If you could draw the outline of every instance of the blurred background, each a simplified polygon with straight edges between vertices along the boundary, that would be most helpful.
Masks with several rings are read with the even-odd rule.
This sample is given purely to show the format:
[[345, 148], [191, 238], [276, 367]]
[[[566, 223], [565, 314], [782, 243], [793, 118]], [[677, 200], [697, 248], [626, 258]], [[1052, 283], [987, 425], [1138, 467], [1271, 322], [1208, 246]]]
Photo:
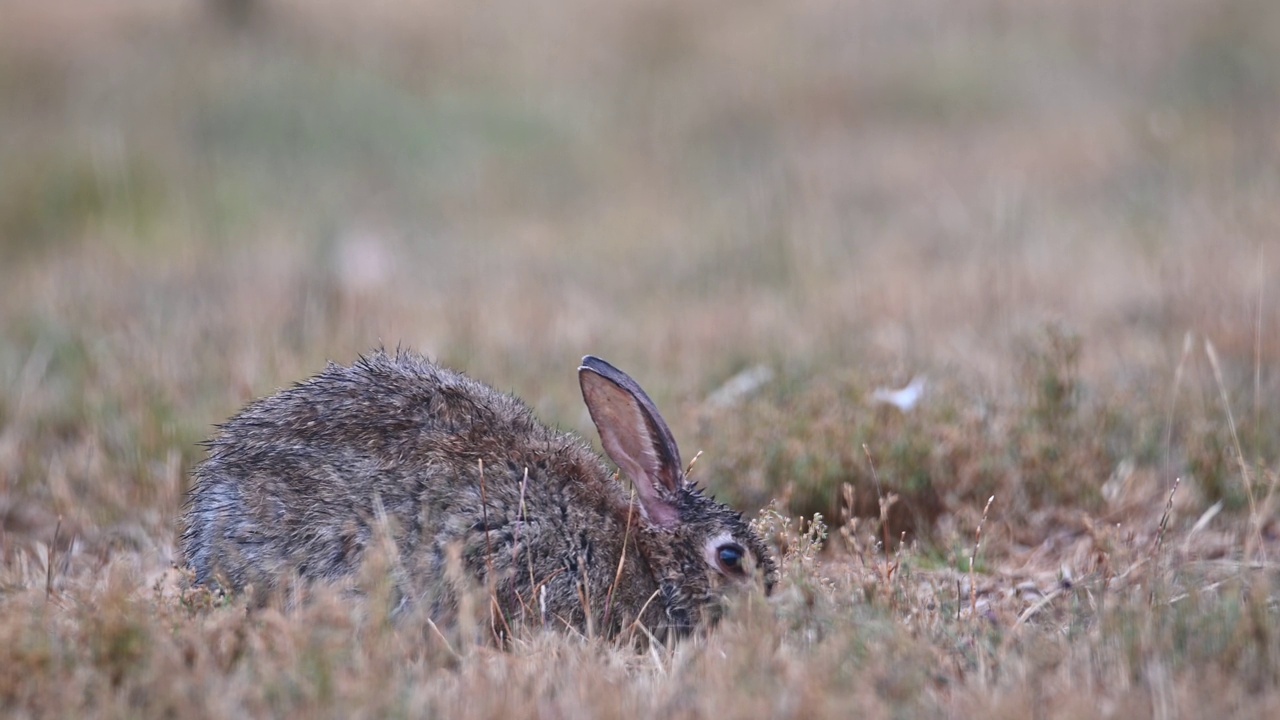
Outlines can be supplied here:
[[[88, 540], [166, 549], [198, 441], [246, 401], [379, 345], [411, 347], [526, 399], [546, 421], [593, 435], [574, 383], [578, 357], [598, 353], [634, 375], [663, 407], [687, 458], [705, 450], [694, 476], [750, 509], [778, 497], [797, 513], [876, 515], [876, 482], [900, 495], [892, 525], [912, 537], [947, 538], [958, 520], [970, 527], [991, 493], [1003, 514], [995, 535], [1026, 545], [1042, 540], [1069, 510], [1109, 518], [1159, 511], [1173, 476], [1185, 477], [1177, 508], [1190, 521], [1215, 502], [1231, 517], [1250, 503], [1241, 472], [1263, 489], [1280, 457], [1280, 4], [1266, 0], [889, 0], [772, 2], [651, 0], [452, 3], [310, 0], [0, 0], [0, 519], [7, 537], [53, 536], [55, 522]], [[905, 412], [872, 397], [924, 377], [925, 395]]]

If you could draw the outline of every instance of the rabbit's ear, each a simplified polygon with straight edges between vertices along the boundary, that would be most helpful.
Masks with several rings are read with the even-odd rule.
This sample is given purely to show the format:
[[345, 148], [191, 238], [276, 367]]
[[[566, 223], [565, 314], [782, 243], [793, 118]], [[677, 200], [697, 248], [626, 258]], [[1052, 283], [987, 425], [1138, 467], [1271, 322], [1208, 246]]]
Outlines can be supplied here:
[[676, 501], [681, 480], [681, 462], [678, 448], [669, 429], [650, 399], [635, 381], [606, 362], [592, 356], [586, 356], [579, 370], [579, 378], [584, 400], [600, 435], [605, 451], [633, 482], [644, 514], [650, 523], [663, 527], [675, 527], [679, 521]]

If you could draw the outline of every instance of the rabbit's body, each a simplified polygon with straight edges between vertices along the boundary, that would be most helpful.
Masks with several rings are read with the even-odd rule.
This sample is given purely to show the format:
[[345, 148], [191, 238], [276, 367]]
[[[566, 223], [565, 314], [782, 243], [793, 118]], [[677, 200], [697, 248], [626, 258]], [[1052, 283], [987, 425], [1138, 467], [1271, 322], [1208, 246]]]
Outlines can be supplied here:
[[737, 568], [718, 567], [721, 548], [748, 549], [769, 583], [773, 567], [761, 542], [734, 512], [704, 496], [678, 477], [679, 453], [652, 405], [632, 380], [601, 361], [589, 357], [580, 373], [585, 397], [610, 452], [636, 484], [637, 504], [612, 475], [601, 458], [577, 437], [545, 428], [522, 402], [410, 353], [377, 353], [349, 368], [333, 365], [308, 381], [252, 404], [219, 428], [207, 460], [197, 467], [184, 519], [181, 550], [198, 583], [272, 590], [290, 577], [337, 580], [354, 575], [379, 527], [385, 525], [396, 546], [401, 591], [408, 603], [425, 602], [433, 617], [448, 618], [454, 610], [459, 588], [451, 578], [450, 562], [495, 599], [504, 623], [563, 625], [610, 635], [637, 620], [652, 632], [687, 631], [712, 607]]

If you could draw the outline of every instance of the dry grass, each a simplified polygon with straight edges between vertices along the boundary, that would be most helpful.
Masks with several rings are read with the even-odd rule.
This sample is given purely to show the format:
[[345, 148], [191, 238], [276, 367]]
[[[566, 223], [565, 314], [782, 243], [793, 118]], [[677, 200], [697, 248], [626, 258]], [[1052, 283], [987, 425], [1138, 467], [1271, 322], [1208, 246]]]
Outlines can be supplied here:
[[[994, 0], [760, 4], [566, 0], [417, 9], [413, 4], [222, 0], [192, 7], [148, 0], [0, 3], [0, 509], [0, 711], [9, 716], [849, 717], [1266, 717], [1280, 712], [1280, 638], [1276, 487], [1280, 479], [1280, 134], [1280, 13], [1264, 0], [1035, 3]], [[380, 343], [410, 345], [526, 398], [547, 421], [587, 431], [571, 369], [587, 351], [617, 360], [655, 395], [702, 481], [760, 515], [784, 558], [786, 581], [773, 599], [750, 598], [709, 636], [645, 654], [565, 635], [527, 636], [503, 653], [476, 642], [478, 624], [435, 629], [422, 618], [391, 624], [378, 605], [323, 596], [299, 609], [258, 611], [185, 590], [171, 565], [174, 523], [199, 439], [247, 400]], [[923, 401], [906, 414], [868, 398], [925, 375]], [[376, 600], [380, 577], [373, 566], [363, 579]]]

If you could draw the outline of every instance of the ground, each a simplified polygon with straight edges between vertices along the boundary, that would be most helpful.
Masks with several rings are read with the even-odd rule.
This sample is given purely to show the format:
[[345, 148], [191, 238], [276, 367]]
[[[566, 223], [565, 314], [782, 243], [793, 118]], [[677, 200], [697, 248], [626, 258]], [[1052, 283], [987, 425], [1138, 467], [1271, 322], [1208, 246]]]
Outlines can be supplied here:
[[[0, 691], [6, 716], [891, 717], [1262, 717], [1280, 714], [1280, 537], [1275, 495], [1280, 462], [1280, 8], [1262, 0], [759, 2], [654, 1], [436, 4], [275, 0], [8, 1], [0, 13]], [[505, 651], [491, 647], [483, 616], [447, 628], [387, 618], [377, 562], [362, 577], [372, 602], [324, 593], [297, 608], [190, 590], [173, 556], [176, 521], [201, 440], [245, 402], [379, 345], [411, 347], [527, 400], [545, 421], [595, 437], [574, 383], [578, 358], [596, 353], [636, 376], [663, 410], [699, 482], [755, 517], [782, 559], [784, 580], [773, 597], [744, 597], [713, 632], [670, 647], [632, 648], [562, 633], [521, 635]], [[924, 393], [904, 408], [879, 399], [919, 379]]]

